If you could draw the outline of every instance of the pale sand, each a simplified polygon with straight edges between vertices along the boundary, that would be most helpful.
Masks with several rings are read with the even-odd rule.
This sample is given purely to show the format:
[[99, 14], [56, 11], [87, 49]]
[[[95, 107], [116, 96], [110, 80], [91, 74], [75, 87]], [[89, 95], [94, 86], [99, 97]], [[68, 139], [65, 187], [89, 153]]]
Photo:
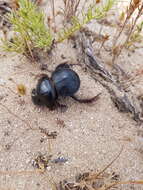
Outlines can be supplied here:
[[[27, 92], [25, 96], [20, 97], [11, 92], [8, 88], [4, 88], [0, 86], [0, 103], [8, 107], [10, 110], [21, 118], [29, 122], [33, 129], [39, 127], [45, 128], [51, 132], [56, 130], [58, 134], [56, 139], [50, 140], [50, 148], [47, 140], [41, 143], [40, 140], [43, 135], [38, 131], [30, 130], [26, 131], [27, 127], [25, 123], [12, 115], [4, 108], [0, 104], [0, 171], [35, 171], [32, 165], [32, 161], [36, 156], [40, 152], [47, 155], [52, 154], [54, 159], [61, 155], [69, 160], [63, 164], [50, 164], [45, 174], [37, 174], [33, 172], [32, 174], [11, 175], [4, 175], [0, 173], [0, 189], [21, 190], [43, 190], [51, 189], [50, 179], [57, 183], [61, 180], [69, 179], [80, 173], [104, 168], [119, 152], [123, 145], [123, 151], [120, 156], [107, 171], [110, 173], [114, 172], [120, 175], [121, 180], [132, 180], [143, 179], [143, 133], [142, 126], [139, 127], [128, 114], [124, 114], [119, 112], [112, 102], [108, 93], [99, 83], [94, 81], [89, 74], [85, 72], [78, 66], [72, 67], [79, 75], [81, 79], [81, 87], [77, 95], [80, 97], [91, 97], [101, 92], [102, 94], [98, 101], [90, 105], [80, 104], [69, 98], [60, 101], [68, 106], [67, 112], [63, 113], [59, 110], [50, 111], [46, 108], [37, 108], [31, 101], [30, 93], [32, 88], [36, 85], [36, 80], [33, 75], [42, 73], [37, 65], [28, 62], [25, 58], [21, 59], [21, 56], [4, 53], [0, 54], [0, 82], [6, 86], [11, 88], [17, 94], [16, 85], [8, 78], [12, 78], [17, 84], [25, 84]], [[142, 49], [138, 49], [128, 57], [127, 51], [123, 53], [118, 60], [121, 67], [131, 75], [133, 75], [134, 71], [142, 68]], [[75, 51], [70, 43], [65, 42], [56, 48], [53, 58], [47, 62], [49, 69], [54, 69], [60, 63], [64, 61], [61, 57], [61, 53], [65, 55], [67, 59], [74, 63], [76, 62]], [[143, 94], [143, 79], [141, 75], [130, 88], [137, 95]], [[138, 185], [125, 185], [116, 189], [119, 190], [141, 190], [143, 187]], [[102, 51], [101, 58], [106, 64], [111, 59], [106, 57], [106, 52]], [[65, 128], [57, 124], [57, 118], [64, 121]], [[5, 149], [5, 145], [11, 145], [10, 150]], [[99, 44], [95, 44], [95, 53], [99, 47]]]

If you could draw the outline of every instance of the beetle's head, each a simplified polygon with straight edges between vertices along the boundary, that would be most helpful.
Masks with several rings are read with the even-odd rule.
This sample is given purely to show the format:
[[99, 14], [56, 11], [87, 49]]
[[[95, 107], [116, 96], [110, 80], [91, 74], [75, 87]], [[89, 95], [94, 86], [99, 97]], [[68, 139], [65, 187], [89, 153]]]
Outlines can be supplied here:
[[39, 106], [43, 105], [43, 103], [40, 97], [37, 93], [36, 89], [33, 89], [31, 93], [31, 96], [32, 100], [35, 105], [39, 105]]

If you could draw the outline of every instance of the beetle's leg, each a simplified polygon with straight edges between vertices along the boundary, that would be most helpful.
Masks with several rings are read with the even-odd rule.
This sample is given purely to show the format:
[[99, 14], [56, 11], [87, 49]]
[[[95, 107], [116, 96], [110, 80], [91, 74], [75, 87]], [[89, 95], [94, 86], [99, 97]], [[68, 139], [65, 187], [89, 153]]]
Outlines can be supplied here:
[[67, 105], [61, 104], [57, 101], [56, 102], [56, 106], [60, 108], [61, 110], [61, 112], [65, 112], [67, 109], [68, 108]]
[[59, 103], [58, 101], [55, 101], [55, 103], [50, 105], [48, 103], [47, 107], [48, 107], [50, 111], [57, 110], [55, 109], [60, 108], [61, 112], [65, 112], [67, 110], [67, 106]]
[[47, 107], [48, 107], [50, 111], [52, 111], [56, 109], [56, 105], [54, 104], [52, 105], [47, 105]]
[[98, 100], [100, 95], [102, 94], [100, 92], [99, 94], [89, 99], [80, 99], [74, 96], [71, 96], [74, 100], [79, 102], [80, 103], [91, 103]]

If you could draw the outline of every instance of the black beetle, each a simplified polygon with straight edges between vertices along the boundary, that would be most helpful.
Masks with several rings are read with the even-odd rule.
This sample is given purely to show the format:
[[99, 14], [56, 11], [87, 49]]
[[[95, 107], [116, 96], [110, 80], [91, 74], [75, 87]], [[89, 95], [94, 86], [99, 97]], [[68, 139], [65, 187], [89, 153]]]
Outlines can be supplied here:
[[81, 103], [89, 103], [94, 101], [97, 100], [100, 94], [92, 98], [88, 99], [79, 99], [73, 95], [79, 90], [80, 84], [80, 79], [77, 73], [70, 68], [68, 64], [61, 64], [57, 66], [55, 70], [52, 74], [51, 78], [44, 74], [38, 81], [36, 88], [32, 90], [32, 95], [31, 95], [33, 103], [36, 105], [43, 106], [45, 105], [46, 106], [51, 110], [55, 108], [55, 106], [66, 106], [64, 105], [60, 105], [57, 100], [59, 96], [65, 97], [69, 96], [73, 98], [75, 100]]

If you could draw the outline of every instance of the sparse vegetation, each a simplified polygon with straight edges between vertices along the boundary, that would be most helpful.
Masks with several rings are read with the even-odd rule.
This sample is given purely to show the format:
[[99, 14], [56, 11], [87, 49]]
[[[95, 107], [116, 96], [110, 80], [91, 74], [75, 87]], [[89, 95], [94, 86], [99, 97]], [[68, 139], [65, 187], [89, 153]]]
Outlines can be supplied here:
[[136, 48], [136, 45], [134, 44], [138, 43], [142, 43], [143, 39], [142, 31], [143, 29], [143, 22], [139, 23], [139, 24], [135, 26], [135, 30], [134, 31], [131, 35], [130, 38], [127, 43], [126, 46], [128, 49], [132, 47], [135, 48]]
[[89, 7], [86, 13], [82, 12], [82, 19], [77, 18], [79, 17], [73, 16], [72, 15], [71, 20], [72, 26], [68, 28], [64, 28], [62, 32], [59, 32], [59, 36], [57, 41], [60, 42], [61, 42], [66, 39], [67, 39], [73, 34], [77, 31], [78, 31], [84, 26], [90, 22], [95, 19], [97, 20], [101, 19], [105, 17], [109, 11], [113, 6], [116, 1], [117, 0], [107, 0], [106, 3], [100, 6], [97, 6], [97, 4], [91, 5]]
[[[120, 30], [117, 36], [115, 36], [113, 44], [113, 52], [112, 50], [113, 56], [113, 60], [112, 58], [113, 64], [115, 61], [121, 53], [123, 49], [128, 47], [132, 45], [136, 42], [138, 41], [141, 36], [140, 34], [142, 29], [142, 22], [139, 26], [138, 23], [138, 21], [141, 17], [143, 14], [142, 9], [143, 11], [143, 4], [142, 0], [131, 0], [129, 5], [126, 10], [126, 12], [123, 12], [120, 17], [119, 20], [124, 20], [124, 21]], [[126, 39], [121, 44], [120, 39], [120, 38], [122, 34], [127, 26], [130, 26], [129, 29]], [[125, 16], [125, 21], [124, 19]], [[135, 15], [137, 16], [134, 16]]]
[[[33, 52], [33, 48], [38, 48], [42, 50], [48, 50], [52, 48], [52, 43], [60, 43], [66, 39], [70, 38], [75, 32], [80, 31], [86, 24], [90, 23], [93, 19], [99, 20], [106, 17], [109, 11], [118, 0], [108, 0], [104, 3], [97, 1], [93, 4], [89, 4], [87, 11], [83, 9], [81, 13], [77, 15], [78, 11], [78, 8], [81, 2], [80, 0], [76, 0], [72, 1], [68, 0], [63, 0], [64, 6], [63, 12], [64, 16], [64, 21], [70, 23], [70, 25], [65, 25], [62, 29], [56, 30], [55, 2], [51, 0], [52, 4], [52, 14], [54, 25], [55, 30], [51, 33], [52, 29], [47, 27], [44, 22], [45, 16], [38, 8], [37, 5], [30, 1], [26, 0], [19, 0], [17, 3], [19, 8], [14, 10], [6, 16], [7, 18], [12, 25], [13, 25], [13, 29], [15, 33], [12, 40], [3, 40], [3, 49], [7, 51], [20, 53], [25, 55], [28, 57], [34, 57]], [[126, 10], [122, 12], [119, 18], [119, 21], [122, 25], [118, 33], [114, 38], [113, 44], [111, 48], [112, 50], [112, 56], [113, 56], [112, 60], [113, 64], [121, 53], [124, 48], [129, 48], [137, 42], [141, 42], [142, 38], [141, 32], [143, 25], [142, 21], [139, 25], [138, 21], [142, 15], [143, 2], [140, 0], [131, 0], [129, 5]], [[120, 42], [120, 38], [124, 32], [124, 31], [128, 25], [129, 30], [125, 41]], [[107, 39], [101, 44], [99, 52], [104, 47], [104, 43], [110, 39], [110, 34], [109, 34]], [[85, 0], [83, 4], [85, 5], [88, 2]], [[133, 17], [136, 11], [138, 12], [134, 18]]]
[[[82, 19], [79, 19], [75, 14], [79, 5], [80, 1], [73, 1], [73, 4], [69, 1], [64, 1], [66, 12], [65, 11], [66, 20], [70, 18], [71, 24], [71, 26], [63, 29], [55, 34], [55, 37], [51, 34], [49, 29], [45, 26], [44, 19], [44, 14], [40, 11], [38, 10], [37, 5], [27, 0], [19, 0], [19, 7], [17, 10], [13, 10], [12, 12], [7, 15], [7, 18], [12, 25], [13, 25], [13, 29], [15, 33], [12, 40], [3, 40], [3, 49], [7, 51], [20, 53], [33, 58], [33, 48], [39, 48], [45, 50], [46, 50], [50, 49], [54, 38], [56, 39], [56, 43], [62, 42], [63, 40], [67, 39], [73, 35], [76, 31], [78, 31], [84, 26], [91, 21], [95, 19], [99, 20], [100, 19], [104, 17], [105, 17], [108, 12], [112, 7], [114, 4], [116, 0], [109, 0], [104, 4], [100, 6], [96, 6], [98, 4], [90, 5], [86, 13], [83, 10], [82, 15]], [[53, 17], [55, 17], [54, 12], [54, 6], [53, 9]]]
[[[106, 166], [101, 171], [93, 172], [86, 172], [75, 176], [75, 180], [71, 181], [67, 181], [67, 179], [59, 182], [60, 183], [55, 183], [52, 178], [45, 175], [45, 179], [49, 181], [50, 185], [52, 190], [77, 190], [85, 190], [83, 189], [90, 190], [107, 190], [120, 185], [128, 184], [143, 185], [143, 180], [134, 180], [124, 181], [120, 181], [120, 176], [114, 172], [110, 174], [105, 171], [117, 160], [121, 153], [123, 149], [121, 149], [121, 150], [117, 156]], [[32, 163], [33, 167], [37, 168], [39, 168], [34, 170], [28, 171], [29, 170], [23, 171], [0, 171], [0, 175], [10, 175], [14, 176], [19, 175], [24, 176], [33, 174], [41, 174], [43, 175], [46, 171], [47, 167], [51, 164], [53, 164], [51, 161], [52, 155], [47, 155], [49, 156], [43, 155], [41, 153], [40, 151]]]
[[37, 6], [33, 3], [27, 0], [19, 0], [19, 6], [18, 10], [14, 10], [6, 16], [9, 21], [13, 26], [14, 35], [12, 39], [12, 41], [4, 41], [3, 39], [3, 49], [7, 51], [21, 53], [27, 55], [31, 55], [32, 57], [32, 52], [33, 48], [39, 48], [45, 50], [50, 48], [52, 43], [52, 36], [49, 31], [45, 25], [44, 20], [44, 14], [40, 11], [38, 10]]

